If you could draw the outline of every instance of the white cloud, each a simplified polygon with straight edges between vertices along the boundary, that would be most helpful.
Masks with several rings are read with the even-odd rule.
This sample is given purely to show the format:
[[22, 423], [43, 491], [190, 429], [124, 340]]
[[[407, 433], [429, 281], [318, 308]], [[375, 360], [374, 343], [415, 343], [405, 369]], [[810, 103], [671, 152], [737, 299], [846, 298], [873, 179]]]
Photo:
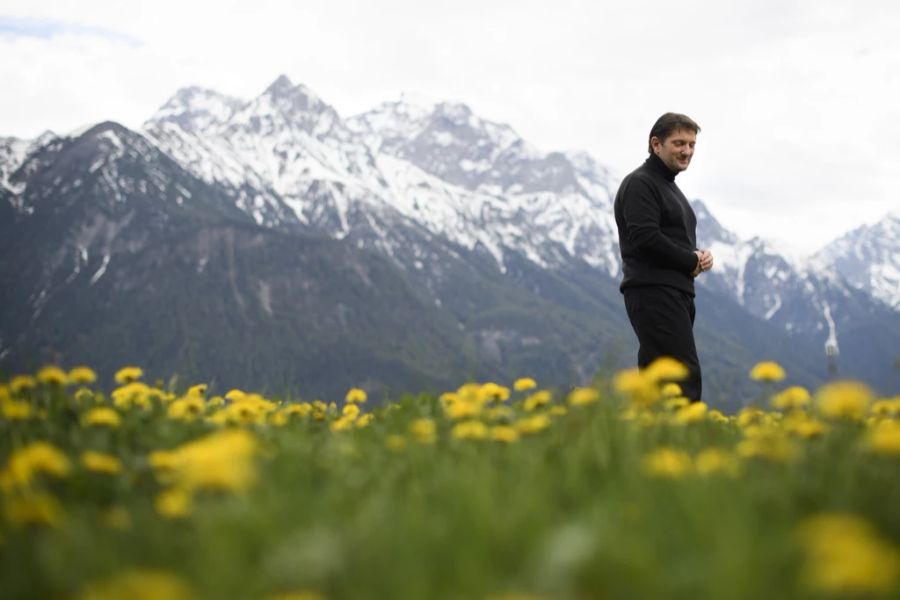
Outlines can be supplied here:
[[587, 1], [443, 1], [383, 0], [377, 3], [360, 1], [146, 2], [6, 0], [1, 17], [70, 23], [70, 29], [46, 38], [0, 31], [1, 133], [30, 137], [48, 128], [66, 131], [90, 122], [113, 118], [135, 128], [181, 86], [197, 84], [247, 98], [260, 93], [280, 72], [308, 85], [343, 114], [352, 114], [406, 91], [419, 91], [433, 98], [464, 101], [485, 117], [510, 123], [519, 133], [544, 150], [582, 148], [622, 175], [644, 160], [647, 130], [658, 115], [671, 109], [691, 115], [703, 126], [696, 161], [679, 182], [688, 195], [703, 198], [724, 223], [744, 234], [784, 238], [808, 251], [862, 222], [874, 220], [896, 205], [893, 170], [899, 159], [900, 120], [893, 117], [900, 90], [900, 7], [892, 2], [750, 0], [732, 3], [640, 1], [611, 4]]

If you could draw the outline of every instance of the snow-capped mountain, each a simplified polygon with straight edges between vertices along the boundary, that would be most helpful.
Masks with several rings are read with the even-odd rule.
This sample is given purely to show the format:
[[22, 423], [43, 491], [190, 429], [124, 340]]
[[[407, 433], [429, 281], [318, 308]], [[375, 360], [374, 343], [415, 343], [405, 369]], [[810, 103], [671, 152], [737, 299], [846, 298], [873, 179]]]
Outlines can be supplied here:
[[[231, 99], [183, 89], [146, 123], [144, 133], [200, 179], [231, 189], [236, 202], [262, 225], [281, 227], [310, 227], [341, 239], [363, 227], [373, 245], [392, 254], [401, 253], [392, 237], [397, 222], [412, 223], [465, 248], [486, 250], [503, 269], [505, 251], [519, 252], [545, 267], [578, 258], [613, 275], [619, 270], [607, 171], [584, 154], [542, 154], [521, 139], [510, 127], [478, 118], [465, 105], [442, 103], [429, 107], [400, 102], [388, 103], [346, 121], [303, 85], [294, 85], [283, 75], [259, 97], [237, 107]], [[193, 127], [198, 122], [209, 123], [203, 130]]]
[[[900, 311], [879, 300], [878, 289], [882, 301], [896, 296], [897, 286], [890, 285], [899, 252], [895, 218], [889, 217], [871, 229], [861, 228], [832, 244], [814, 257], [798, 257], [774, 242], [756, 237], [744, 241], [720, 225], [701, 202], [694, 202], [694, 208], [698, 218], [698, 245], [710, 248], [716, 258], [716, 268], [700, 277], [700, 285], [732, 297], [751, 314], [800, 338], [811, 340], [828, 363], [830, 372], [852, 372], [859, 378], [890, 378], [898, 348]], [[868, 356], [871, 364], [858, 361], [861, 356]], [[857, 364], [848, 370], [848, 362]], [[868, 275], [862, 277], [854, 269]]]
[[861, 226], [829, 244], [814, 256], [814, 260], [825, 269], [831, 269], [839, 273], [852, 285], [871, 294], [896, 310], [900, 310], [900, 213], [895, 212], [887, 215], [880, 221], [872, 225]]
[[[522, 139], [512, 127], [484, 119], [459, 103], [417, 103], [405, 97], [346, 119], [311, 90], [282, 76], [257, 97], [246, 101], [199, 88], [180, 89], [137, 133], [109, 123], [67, 136], [46, 135], [35, 141], [0, 138], [0, 221], [25, 221], [34, 212], [62, 210], [89, 201], [99, 216], [85, 217], [55, 253], [27, 303], [31, 311], [40, 297], [87, 272], [99, 279], [119, 261], [145, 252], [147, 238], [135, 220], [135, 206], [162, 230], [177, 225], [172, 216], [191, 214], [206, 228], [223, 219], [283, 235], [330, 237], [344, 245], [386, 258], [437, 313], [493, 366], [528, 364], [530, 369], [589, 377], [610, 336], [628, 335], [616, 286], [621, 271], [612, 201], [617, 182], [605, 168], [585, 153], [541, 152]], [[883, 382], [889, 369], [882, 364], [900, 336], [900, 312], [870, 299], [896, 282], [896, 228], [834, 244], [828, 260], [795, 258], [768, 240], [743, 240], [718, 223], [703, 203], [697, 201], [698, 243], [716, 255], [716, 268], [698, 280], [709, 292], [697, 296], [716, 304], [704, 310], [707, 341], [722, 350], [713, 359], [736, 374], [743, 368], [732, 356], [738, 346], [758, 359], [787, 351], [797, 368], [813, 373], [825, 348], [838, 350], [860, 377]], [[278, 277], [262, 280], [248, 273], [245, 284], [257, 290], [263, 314], [273, 316], [271, 291]], [[857, 268], [844, 258], [851, 250], [878, 267], [869, 274], [870, 285], [841, 273]], [[193, 247], [198, 275], [217, 257]], [[536, 354], [538, 348], [550, 348], [566, 358], [548, 361]], [[247, 301], [231, 282], [241, 312]], [[6, 352], [0, 330], [0, 362]], [[128, 241], [114, 242], [126, 228]], [[591, 327], [573, 325], [594, 318]]]

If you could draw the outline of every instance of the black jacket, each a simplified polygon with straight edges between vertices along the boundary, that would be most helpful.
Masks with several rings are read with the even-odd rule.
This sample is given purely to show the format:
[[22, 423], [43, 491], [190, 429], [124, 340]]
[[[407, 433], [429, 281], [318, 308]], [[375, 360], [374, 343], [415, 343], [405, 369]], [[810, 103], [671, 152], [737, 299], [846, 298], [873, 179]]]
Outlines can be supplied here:
[[630, 287], [654, 285], [667, 285], [694, 294], [694, 283], [691, 274], [698, 264], [696, 249], [696, 217], [685, 197], [674, 182], [675, 175], [655, 154], [651, 154], [644, 164], [625, 177], [617, 193], [614, 205], [615, 218], [618, 227], [620, 248], [623, 261], [624, 278], [620, 286], [621, 292]]

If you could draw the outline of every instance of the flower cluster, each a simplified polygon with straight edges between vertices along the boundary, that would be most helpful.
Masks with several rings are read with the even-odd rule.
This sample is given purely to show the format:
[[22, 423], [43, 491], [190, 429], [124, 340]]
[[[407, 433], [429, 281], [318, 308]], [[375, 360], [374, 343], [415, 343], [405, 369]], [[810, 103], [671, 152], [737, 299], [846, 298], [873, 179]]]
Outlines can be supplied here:
[[[485, 519], [479, 526], [527, 543], [529, 560], [541, 564], [533, 582], [592, 582], [593, 566], [616, 554], [601, 570], [607, 578], [640, 552], [631, 527], [643, 523], [655, 497], [673, 514], [697, 501], [726, 497], [733, 491], [753, 510], [794, 483], [801, 501], [783, 503], [804, 514], [779, 515], [790, 531], [790, 545], [780, 553], [799, 557], [793, 582], [806, 594], [888, 595], [900, 592], [900, 554], [894, 538], [900, 524], [889, 508], [867, 514], [864, 502], [838, 513], [805, 507], [816, 502], [805, 487], [811, 472], [827, 473], [828, 461], [842, 460], [841, 475], [871, 468], [862, 480], [887, 485], [900, 457], [900, 397], [880, 397], [860, 381], [833, 381], [813, 390], [789, 381], [784, 368], [772, 361], [759, 362], [747, 374], [761, 392], [732, 415], [685, 397], [680, 386], [689, 370], [673, 358], [662, 358], [642, 369], [628, 369], [590, 385], [551, 390], [529, 376], [509, 382], [469, 382], [437, 396], [409, 396], [395, 403], [357, 386], [335, 400], [285, 400], [242, 389], [219, 390], [203, 382], [183, 388], [146, 383], [141, 367], [126, 366], [114, 374], [115, 386], [106, 394], [92, 369], [48, 366], [33, 374], [16, 375], [0, 385], [0, 559], [4, 561], [4, 544], [34, 543], [45, 554], [12, 551], [20, 556], [55, 556], [80, 532], [104, 532], [97, 543], [123, 543], [113, 533], [154, 548], [162, 535], [207, 535], [212, 556], [235, 554], [234, 565], [264, 555], [247, 570], [262, 573], [252, 584], [253, 598], [323, 600], [324, 581], [340, 590], [340, 573], [355, 572], [351, 561], [380, 554], [354, 545], [374, 531], [389, 537], [396, 531], [440, 541], [454, 532], [441, 519]], [[168, 557], [157, 565], [124, 560], [103, 576], [60, 576], [69, 597], [77, 580], [81, 598], [130, 597], [185, 598], [221, 594], [213, 578], [177, 569]], [[528, 578], [508, 577], [479, 598], [602, 597], [605, 587], [546, 594], [492, 592]], [[549, 503], [533, 501], [526, 493], [532, 477], [536, 488], [551, 480], [558, 488]], [[609, 507], [623, 524], [602, 514], [598, 536], [585, 533], [583, 522]], [[245, 547], [215, 533], [221, 524], [248, 537]], [[293, 522], [269, 518], [267, 511], [286, 511], [293, 506]], [[467, 549], [472, 557], [497, 544], [478, 534], [483, 547]], [[622, 530], [621, 553], [603, 537]], [[505, 496], [514, 481], [526, 481], [516, 495]], [[529, 535], [531, 521], [544, 523], [540, 535]], [[317, 583], [295, 578], [296, 564]], [[577, 568], [563, 577], [549, 570]], [[708, 515], [691, 515], [692, 528]], [[515, 554], [504, 549], [496, 565]], [[206, 556], [194, 549], [200, 570]], [[502, 511], [488, 500], [502, 497]], [[544, 511], [559, 511], [542, 521]]]

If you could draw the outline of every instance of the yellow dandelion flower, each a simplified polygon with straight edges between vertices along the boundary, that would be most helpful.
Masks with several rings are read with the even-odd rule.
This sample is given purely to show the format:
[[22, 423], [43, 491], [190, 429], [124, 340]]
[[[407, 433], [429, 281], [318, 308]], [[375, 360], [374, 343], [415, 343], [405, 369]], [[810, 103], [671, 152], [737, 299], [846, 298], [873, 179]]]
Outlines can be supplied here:
[[37, 374], [37, 380], [41, 383], [48, 385], [65, 386], [67, 383], [67, 376], [64, 370], [57, 366], [50, 365], [40, 369]]
[[[148, 457], [148, 463], [157, 473], [158, 479], [160, 474], [167, 474], [172, 472], [179, 464], [180, 458], [176, 450], [158, 450], [150, 453]], [[170, 480], [170, 477], [165, 477], [162, 479]]]
[[566, 406], [559, 405], [555, 405], [548, 408], [548, 413], [552, 416], [563, 416], [568, 414], [568, 410]]
[[708, 412], [707, 416], [708, 420], [719, 423], [727, 423], [731, 420], [719, 410], [713, 409]]
[[754, 365], [749, 373], [749, 377], [754, 380], [759, 381], [774, 382], [783, 380], [786, 376], [784, 369], [776, 362], [772, 361], [761, 361]]
[[71, 467], [69, 460], [64, 454], [50, 443], [43, 441], [35, 441], [13, 452], [8, 461], [6, 472], [10, 483], [22, 487], [28, 487], [36, 474], [44, 474], [56, 477], [63, 477], [69, 474]]
[[706, 417], [708, 408], [706, 404], [702, 402], [694, 402], [678, 410], [673, 417], [673, 421], [678, 424], [689, 424], [704, 421]]
[[94, 370], [86, 366], [76, 366], [70, 370], [67, 376], [68, 379], [71, 383], [79, 385], [90, 385], [96, 382], [97, 376]]
[[165, 571], [147, 570], [126, 570], [108, 579], [92, 582], [86, 585], [78, 596], [76, 600], [112, 600], [116, 599], [141, 600], [189, 600], [194, 596], [188, 583], [177, 575]]
[[523, 406], [526, 412], [531, 412], [550, 403], [552, 399], [552, 394], [547, 390], [541, 390], [531, 394], [524, 399]]
[[597, 389], [589, 387], [579, 387], [574, 389], [568, 394], [567, 401], [570, 406], [583, 406], [595, 403], [600, 399], [600, 394]]
[[205, 411], [205, 402], [202, 395], [191, 394], [189, 391], [189, 394], [171, 403], [167, 409], [167, 417], [174, 420], [189, 422], [193, 421], [201, 417]]
[[809, 518], [797, 530], [806, 554], [806, 560], [801, 576], [802, 583], [808, 588], [817, 592], [846, 594], [851, 595], [874, 593], [878, 594], [895, 592], [900, 581], [900, 552], [896, 546], [878, 533], [870, 523], [854, 514], [826, 513]]
[[233, 389], [228, 391], [225, 395], [225, 399], [232, 401], [239, 401], [245, 398], [247, 394], [241, 390], [237, 389]]
[[404, 437], [396, 434], [391, 435], [387, 436], [385, 443], [388, 449], [394, 452], [399, 452], [403, 451], [406, 447], [406, 441]]
[[270, 415], [268, 422], [272, 425], [278, 427], [282, 427], [286, 425], [289, 421], [289, 417], [283, 412], [279, 411]]
[[900, 415], [900, 396], [891, 399], [883, 398], [879, 399], [873, 403], [870, 409], [871, 414], [878, 417], [895, 417]]
[[695, 471], [699, 474], [705, 476], [720, 474], [731, 476], [736, 476], [739, 471], [739, 464], [735, 456], [726, 450], [715, 448], [708, 448], [698, 453], [694, 460]]
[[64, 512], [59, 502], [54, 497], [42, 492], [36, 492], [23, 495], [9, 496], [4, 500], [4, 512], [6, 519], [11, 525], [18, 527], [31, 525], [55, 527], [60, 525], [64, 518]]
[[28, 375], [17, 375], [10, 380], [9, 387], [13, 394], [19, 394], [28, 390], [32, 390], [36, 387], [37, 383], [36, 379], [32, 376]]
[[75, 392], [73, 396], [75, 400], [76, 405], [80, 407], [97, 404], [101, 401], [94, 393], [92, 390], [86, 387], [79, 387]]
[[481, 402], [487, 401], [487, 398], [483, 394], [483, 385], [474, 382], [470, 382], [461, 386], [456, 392], [459, 398], [463, 400]]
[[413, 438], [415, 440], [420, 443], [430, 444], [436, 442], [437, 432], [437, 428], [435, 423], [433, 420], [424, 418], [415, 420], [409, 425], [409, 431]]
[[739, 442], [736, 448], [737, 454], [743, 458], [752, 459], [761, 459], [773, 462], [788, 462], [797, 457], [797, 449], [788, 437], [782, 431], [755, 427], [744, 431], [749, 437]]
[[328, 412], [329, 408], [325, 403], [320, 400], [314, 400], [312, 403], [312, 409], [311, 414], [313, 419], [318, 421], [322, 421], [326, 419]]
[[360, 413], [360, 409], [358, 405], [352, 404], [346, 404], [343, 408], [342, 415], [352, 420], [356, 419]]
[[479, 402], [460, 398], [448, 406], [445, 410], [445, 415], [449, 418], [454, 420], [469, 419], [480, 415], [483, 405]]
[[766, 418], [766, 413], [756, 408], [748, 407], [741, 410], [738, 415], [736, 421], [739, 427], [744, 428], [764, 422]]
[[372, 413], [366, 413], [356, 419], [355, 424], [357, 428], [362, 428], [368, 426], [374, 417]]
[[613, 380], [613, 387], [617, 392], [626, 396], [634, 404], [641, 407], [649, 406], [656, 403], [659, 399], [660, 395], [660, 391], [655, 381], [646, 376], [645, 372], [635, 368], [621, 371], [617, 373]]
[[208, 384], [203, 383], [191, 386], [188, 390], [186, 394], [188, 396], [194, 396], [205, 397], [208, 388]]
[[795, 423], [793, 431], [799, 436], [807, 439], [822, 436], [829, 428], [822, 422], [816, 419], [810, 419], [796, 424]]
[[846, 381], [838, 381], [824, 385], [816, 392], [816, 402], [818, 410], [823, 416], [834, 419], [860, 419], [864, 416], [873, 397], [872, 390], [864, 384], [856, 381], [844, 380]]
[[207, 405], [213, 408], [217, 408], [221, 407], [225, 405], [225, 399], [221, 396], [213, 396], [208, 400]]
[[264, 399], [256, 394], [250, 394], [243, 399], [226, 406], [210, 416], [205, 420], [217, 425], [248, 425], [265, 423], [268, 415], [276, 410], [277, 405]]
[[122, 385], [135, 382], [143, 377], [143, 371], [141, 368], [132, 366], [127, 366], [118, 370], [115, 374], [114, 378], [116, 382]]
[[506, 425], [497, 425], [490, 428], [489, 435], [492, 440], [508, 443], [512, 443], [519, 439], [519, 431], [514, 427]]
[[675, 412], [686, 407], [690, 404], [690, 400], [687, 397], [681, 396], [667, 398], [664, 402], [663, 407], [668, 411]]
[[351, 388], [347, 393], [345, 397], [345, 402], [350, 403], [362, 403], [366, 402], [368, 397], [366, 391], [360, 388]]
[[534, 379], [529, 377], [520, 378], [515, 381], [513, 387], [515, 391], [525, 391], [533, 389], [537, 387], [537, 383]]
[[810, 394], [807, 389], [801, 386], [791, 386], [780, 392], [771, 398], [770, 403], [772, 407], [778, 410], [792, 410], [804, 408], [809, 405], [811, 398]]
[[783, 368], [776, 362], [769, 360], [765, 360], [755, 364], [750, 371], [750, 379], [757, 381], [780, 381], [785, 378], [785, 373]]
[[151, 404], [151, 399], [154, 395], [149, 386], [142, 382], [135, 381], [124, 385], [115, 389], [111, 394], [114, 406], [124, 409], [129, 409], [133, 407], [150, 408]]
[[656, 359], [648, 365], [644, 371], [646, 377], [655, 383], [659, 384], [670, 381], [680, 381], [686, 379], [689, 375], [689, 371], [686, 365], [679, 361], [671, 357], [664, 356]]
[[461, 399], [458, 393], [452, 392], [445, 392], [440, 395], [438, 399], [442, 409], [446, 412], [452, 405]]
[[107, 454], [95, 451], [88, 450], [83, 452], [80, 457], [81, 462], [86, 469], [94, 472], [112, 475], [119, 474], [122, 470], [122, 463], [117, 457]]
[[513, 424], [518, 432], [525, 435], [538, 433], [550, 427], [551, 423], [549, 416], [546, 414], [537, 414], [521, 419]]
[[10, 421], [19, 420], [26, 420], [31, 418], [34, 414], [32, 406], [29, 402], [9, 399], [2, 399], [0, 402], [0, 414], [5, 419]]
[[642, 462], [643, 468], [646, 473], [655, 476], [676, 479], [680, 478], [689, 473], [692, 466], [692, 462], [690, 457], [686, 452], [668, 447], [661, 447], [655, 451], [646, 455]]
[[682, 388], [679, 384], [672, 382], [663, 385], [661, 389], [661, 396], [664, 398], [674, 398], [681, 397], [683, 394]]
[[827, 425], [816, 418], [801, 410], [795, 410], [787, 414], [783, 421], [782, 426], [785, 432], [807, 439], [822, 436], [828, 429]]
[[159, 492], [154, 498], [154, 507], [159, 515], [169, 519], [180, 519], [189, 516], [193, 510], [193, 495], [188, 491], [179, 487], [175, 487]]
[[253, 434], [245, 430], [226, 430], [210, 434], [183, 445], [170, 452], [155, 452], [150, 455], [150, 462], [155, 468], [161, 469], [166, 479], [187, 490], [202, 489], [225, 491], [242, 491], [252, 486], [258, 478], [253, 459], [258, 450], [258, 444]]
[[481, 386], [481, 395], [491, 401], [504, 401], [508, 400], [510, 396], [510, 392], [509, 388], [500, 385], [493, 382], [487, 382]]
[[121, 417], [114, 409], [107, 407], [98, 407], [89, 410], [82, 418], [83, 425], [88, 426], [104, 426], [112, 428], [117, 428], [121, 423]]
[[303, 417], [309, 414], [313, 409], [312, 405], [306, 402], [300, 402], [298, 403], [291, 403], [281, 409], [281, 412], [289, 416], [295, 416]]
[[484, 439], [487, 435], [487, 427], [483, 422], [476, 420], [469, 420], [458, 423], [454, 426], [451, 433], [454, 438], [461, 439]]
[[346, 416], [342, 416], [330, 423], [330, 430], [334, 432], [339, 432], [344, 431], [352, 427], [354, 423], [354, 419], [350, 417]]
[[867, 434], [865, 445], [872, 451], [880, 454], [896, 456], [900, 456], [900, 423], [893, 421], [884, 421], [870, 430]]

